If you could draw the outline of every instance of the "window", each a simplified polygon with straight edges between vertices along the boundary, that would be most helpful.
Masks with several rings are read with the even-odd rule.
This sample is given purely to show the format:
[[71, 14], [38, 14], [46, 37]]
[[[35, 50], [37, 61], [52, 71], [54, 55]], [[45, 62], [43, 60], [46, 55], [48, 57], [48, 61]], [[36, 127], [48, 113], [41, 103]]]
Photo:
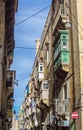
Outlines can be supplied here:
[[63, 40], [63, 49], [66, 50], [67, 49], [66, 40]]
[[63, 36], [63, 39], [66, 39], [66, 36]]
[[48, 83], [43, 83], [43, 89], [48, 89]]
[[42, 89], [44, 90], [49, 88], [48, 83], [49, 82], [45, 81], [43, 82], [42, 83]]
[[40, 71], [43, 71], [43, 66], [40, 65]]
[[44, 72], [44, 67], [43, 63], [39, 63], [39, 67], [38, 72]]
[[48, 45], [47, 54], [47, 66], [49, 64], [50, 60], [50, 52], [49, 47]]

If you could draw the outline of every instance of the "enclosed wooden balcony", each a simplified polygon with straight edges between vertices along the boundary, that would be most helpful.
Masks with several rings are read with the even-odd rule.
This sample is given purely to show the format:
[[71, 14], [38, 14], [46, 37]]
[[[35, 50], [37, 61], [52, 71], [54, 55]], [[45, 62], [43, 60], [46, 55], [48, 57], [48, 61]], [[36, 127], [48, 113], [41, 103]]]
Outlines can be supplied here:
[[54, 48], [54, 70], [55, 72], [59, 70], [60, 70], [60, 73], [67, 72], [69, 72], [69, 44], [68, 31], [66, 30], [58, 30], [58, 34], [56, 36], [53, 44]]
[[8, 99], [8, 106], [13, 106], [14, 100], [15, 99]]
[[38, 107], [43, 109], [47, 107], [49, 107], [49, 87], [47, 79], [46, 81], [42, 81], [40, 91], [40, 98], [37, 103]]
[[9, 63], [12, 64], [13, 62], [13, 53], [12, 51], [9, 55]]
[[66, 100], [60, 99], [56, 99], [55, 102], [55, 111], [57, 114], [58, 115], [69, 115], [70, 113], [70, 104], [69, 100], [65, 99]]
[[40, 93], [40, 101], [42, 101], [42, 103], [47, 104], [45, 105], [49, 106], [49, 87], [47, 79], [46, 81], [42, 81]]
[[44, 79], [44, 63], [42, 62], [41, 61], [38, 65], [38, 66], [37, 78], [40, 82], [41, 81]]
[[7, 118], [10, 120], [12, 120], [12, 109], [8, 109], [7, 112]]
[[68, 17], [67, 13], [68, 7], [67, 9], [66, 1], [65, 0], [60, 2], [59, 0], [57, 0], [53, 1], [52, 9], [53, 11], [52, 15], [53, 13], [53, 28], [52, 32], [53, 34], [56, 28], [57, 24], [57, 23], [61, 22], [63, 24], [67, 21]]
[[8, 71], [7, 72], [7, 77], [6, 82], [7, 92], [8, 96], [12, 94], [10, 93], [13, 93], [14, 89], [14, 83], [15, 75], [15, 71], [10, 70]]

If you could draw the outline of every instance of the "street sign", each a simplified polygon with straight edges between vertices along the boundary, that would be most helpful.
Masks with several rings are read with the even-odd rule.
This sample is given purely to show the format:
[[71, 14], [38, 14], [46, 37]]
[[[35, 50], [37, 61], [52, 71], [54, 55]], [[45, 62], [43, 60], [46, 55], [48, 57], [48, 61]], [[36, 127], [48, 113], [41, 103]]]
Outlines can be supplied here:
[[78, 117], [78, 113], [76, 112], [72, 112], [71, 117], [73, 119], [77, 119]]

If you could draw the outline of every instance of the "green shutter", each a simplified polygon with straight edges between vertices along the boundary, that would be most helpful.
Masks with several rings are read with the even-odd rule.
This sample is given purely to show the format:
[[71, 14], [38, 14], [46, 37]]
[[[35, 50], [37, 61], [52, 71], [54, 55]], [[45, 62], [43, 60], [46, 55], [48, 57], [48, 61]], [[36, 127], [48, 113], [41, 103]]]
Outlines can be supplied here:
[[64, 63], [67, 64], [69, 63], [69, 52], [65, 51], [67, 52], [63, 52], [62, 50], [61, 55], [61, 60], [64, 65]]
[[61, 30], [60, 33], [61, 33], [60, 37], [61, 45], [61, 51], [62, 49], [61, 54], [61, 60], [63, 64], [65, 63], [66, 64], [67, 63], [68, 65], [69, 61], [69, 54], [68, 47], [69, 49], [68, 45], [69, 47], [68, 42], [68, 31], [64, 30]]

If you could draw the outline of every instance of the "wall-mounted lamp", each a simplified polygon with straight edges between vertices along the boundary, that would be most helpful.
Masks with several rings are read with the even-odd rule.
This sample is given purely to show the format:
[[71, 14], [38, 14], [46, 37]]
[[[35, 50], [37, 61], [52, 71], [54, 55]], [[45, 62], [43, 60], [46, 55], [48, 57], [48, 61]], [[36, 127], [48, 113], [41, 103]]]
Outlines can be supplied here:
[[65, 24], [65, 28], [69, 30], [70, 29], [72, 25], [71, 21], [66, 21]]

